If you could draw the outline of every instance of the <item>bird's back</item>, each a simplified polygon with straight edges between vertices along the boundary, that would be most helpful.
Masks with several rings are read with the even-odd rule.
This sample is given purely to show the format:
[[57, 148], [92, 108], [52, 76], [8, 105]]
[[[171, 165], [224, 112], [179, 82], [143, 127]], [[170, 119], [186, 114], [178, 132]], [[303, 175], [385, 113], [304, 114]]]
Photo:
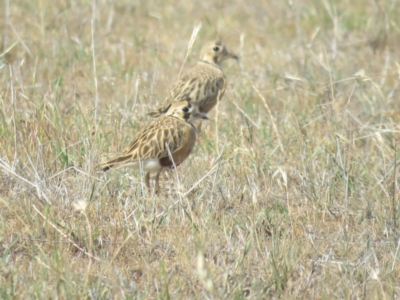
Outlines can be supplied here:
[[[199, 111], [207, 113], [216, 103], [218, 97], [222, 97], [226, 87], [226, 81], [225, 76], [220, 67], [206, 62], [199, 62], [198, 64], [180, 79], [173, 89], [165, 102], [159, 107], [158, 107], [156, 112], [150, 113], [150, 115], [155, 116], [161, 115], [167, 111], [173, 102], [177, 102], [187, 100], [198, 105]], [[211, 102], [213, 106], [205, 111], [204, 108]]]
[[[169, 160], [169, 151], [173, 156], [174, 160], [177, 160], [176, 164], [177, 164], [184, 160], [190, 153], [195, 144], [196, 136], [195, 128], [190, 123], [172, 116], [163, 116], [157, 119], [139, 132], [121, 155], [105, 163], [101, 164], [102, 170], [107, 170], [112, 167], [117, 167], [135, 163], [133, 162], [144, 161], [150, 159]], [[174, 156], [174, 152], [178, 152], [176, 159]], [[184, 154], [178, 154], [182, 152]]]

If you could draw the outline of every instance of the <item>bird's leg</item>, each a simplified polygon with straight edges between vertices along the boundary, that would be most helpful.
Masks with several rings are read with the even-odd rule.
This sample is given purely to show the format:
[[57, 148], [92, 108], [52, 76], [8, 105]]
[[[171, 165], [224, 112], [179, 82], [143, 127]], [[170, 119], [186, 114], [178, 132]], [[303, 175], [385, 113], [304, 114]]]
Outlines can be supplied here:
[[151, 191], [150, 186], [150, 172], [147, 172], [145, 178], [145, 182], [147, 189], [148, 187], [149, 192]]
[[204, 134], [203, 136], [203, 134], [204, 128], [202, 128], [202, 124], [203, 122], [201, 121], [197, 121], [199, 122], [194, 123], [194, 125], [196, 129], [196, 135], [197, 143], [199, 143], [203, 141]]
[[155, 192], [157, 195], [160, 189], [159, 180], [159, 178], [161, 173], [161, 169], [160, 171], [158, 171], [155, 177]]
[[196, 129], [196, 133], [200, 136], [202, 133], [202, 122], [201, 121], [197, 124]]

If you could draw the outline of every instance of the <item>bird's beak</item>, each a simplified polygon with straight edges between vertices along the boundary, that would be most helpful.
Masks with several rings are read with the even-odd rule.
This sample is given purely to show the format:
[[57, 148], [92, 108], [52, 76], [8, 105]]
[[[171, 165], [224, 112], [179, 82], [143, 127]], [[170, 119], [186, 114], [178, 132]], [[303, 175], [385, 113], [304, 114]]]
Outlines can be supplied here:
[[230, 53], [229, 55], [229, 59], [230, 58], [237, 60], [240, 58], [236, 55]]
[[201, 118], [199, 119], [209, 120], [209, 118], [204, 114], [198, 113], [196, 113], [192, 116], [195, 118]]

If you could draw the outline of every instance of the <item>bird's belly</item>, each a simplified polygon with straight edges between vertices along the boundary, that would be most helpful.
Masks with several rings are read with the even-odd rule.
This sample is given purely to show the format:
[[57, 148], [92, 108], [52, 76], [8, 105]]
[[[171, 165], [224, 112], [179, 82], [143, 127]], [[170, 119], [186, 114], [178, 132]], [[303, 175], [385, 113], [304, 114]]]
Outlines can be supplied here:
[[129, 167], [147, 172], [157, 173], [162, 167], [160, 164], [158, 159], [145, 159], [147, 160], [139, 161], [135, 161], [124, 165], [125, 167]]

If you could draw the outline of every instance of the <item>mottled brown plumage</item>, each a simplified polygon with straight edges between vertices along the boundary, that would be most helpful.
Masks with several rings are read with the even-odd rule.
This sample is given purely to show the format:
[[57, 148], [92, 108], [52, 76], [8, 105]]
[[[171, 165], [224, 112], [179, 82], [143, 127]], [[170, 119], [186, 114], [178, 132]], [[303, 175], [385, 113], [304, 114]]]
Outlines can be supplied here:
[[150, 116], [155, 117], [165, 114], [168, 110], [172, 103], [180, 101], [187, 100], [197, 105], [200, 113], [204, 113], [207, 114], [222, 98], [225, 92], [227, 84], [225, 76], [220, 65], [225, 60], [231, 58], [238, 59], [238, 57], [228, 52], [226, 46], [221, 42], [217, 41], [206, 44], [203, 48], [200, 55], [200, 60], [197, 65], [181, 78], [171, 92], [171, 94], [163, 104], [154, 111], [149, 113]]
[[163, 116], [157, 119], [144, 128], [138, 133], [125, 151], [120, 156], [107, 162], [100, 164], [101, 168], [106, 171], [112, 168], [116, 168], [128, 166], [147, 172], [146, 177], [146, 186], [150, 189], [150, 173], [154, 172], [157, 173], [156, 178], [156, 191], [159, 191], [159, 178], [161, 171], [169, 169], [182, 163], [190, 154], [195, 144], [196, 138], [196, 128], [190, 123], [192, 119], [200, 118], [207, 119], [203, 114], [198, 113], [196, 105], [192, 104], [187, 101], [181, 101], [173, 104]]

